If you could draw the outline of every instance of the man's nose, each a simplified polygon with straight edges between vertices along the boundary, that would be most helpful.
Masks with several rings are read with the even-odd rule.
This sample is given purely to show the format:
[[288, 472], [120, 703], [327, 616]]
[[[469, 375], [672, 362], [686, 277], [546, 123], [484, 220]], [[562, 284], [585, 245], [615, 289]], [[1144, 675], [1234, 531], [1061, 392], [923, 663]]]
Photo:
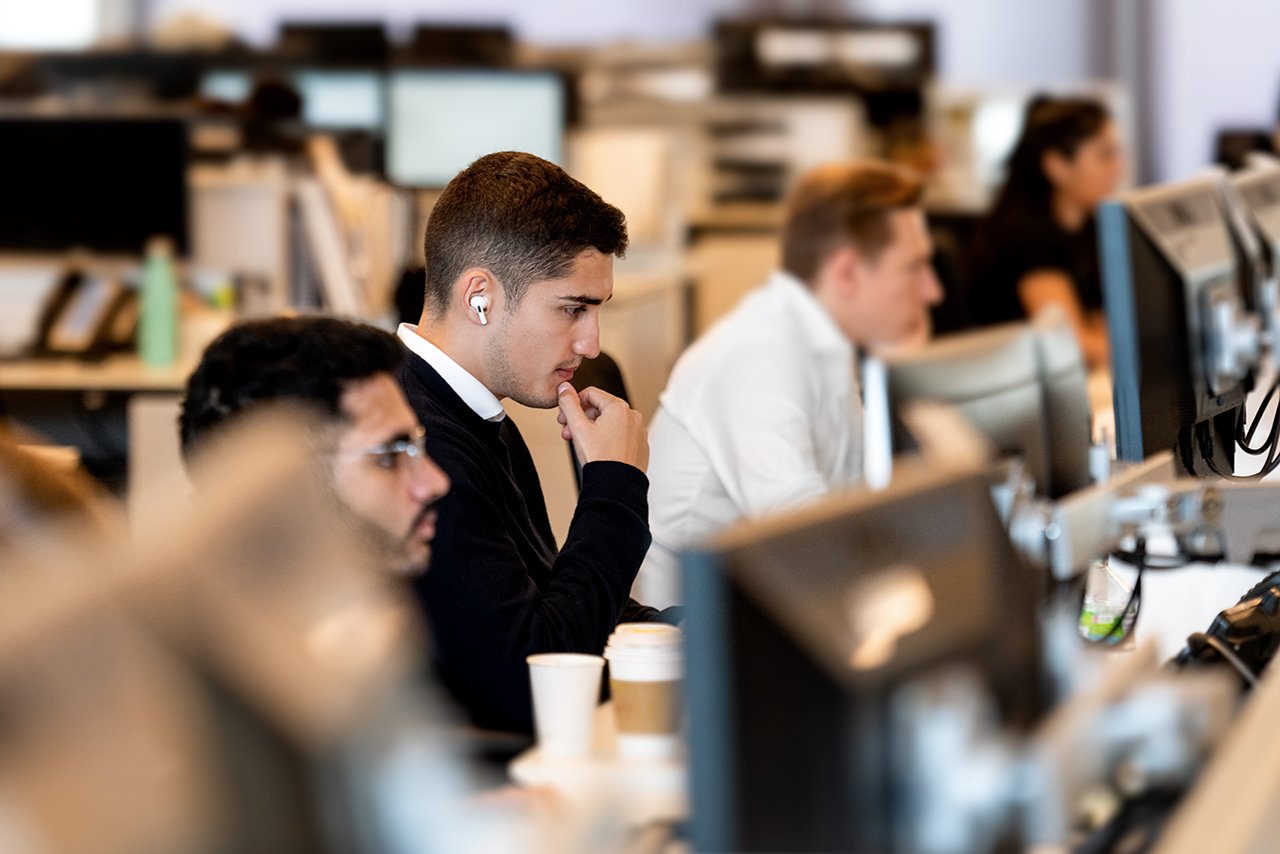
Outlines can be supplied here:
[[436, 500], [447, 493], [451, 485], [447, 474], [428, 456], [423, 456], [414, 461], [410, 484], [412, 497], [417, 501], [426, 502]]
[[600, 353], [598, 312], [591, 312], [591, 316], [586, 322], [586, 327], [581, 335], [575, 341], [572, 349], [575, 354], [587, 359], [595, 359]]
[[923, 297], [925, 304], [931, 306], [939, 304], [944, 299], [944, 290], [932, 266], [926, 270], [925, 277]]

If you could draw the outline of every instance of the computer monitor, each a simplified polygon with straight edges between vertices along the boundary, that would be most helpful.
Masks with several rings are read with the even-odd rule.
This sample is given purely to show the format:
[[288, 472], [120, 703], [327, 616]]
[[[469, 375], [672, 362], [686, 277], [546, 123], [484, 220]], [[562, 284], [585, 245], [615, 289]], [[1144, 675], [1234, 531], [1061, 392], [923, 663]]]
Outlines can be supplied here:
[[1277, 302], [1278, 281], [1280, 277], [1280, 161], [1264, 168], [1254, 168], [1232, 175], [1230, 185], [1239, 204], [1240, 223], [1245, 231], [1252, 231], [1256, 245], [1256, 256], [1252, 256], [1253, 263], [1252, 288], [1246, 288], [1244, 296], [1250, 308], [1261, 315], [1269, 331], [1275, 332], [1276, 313], [1280, 306]]
[[286, 21], [281, 24], [277, 41], [276, 51], [282, 57], [295, 62], [361, 65], [382, 65], [388, 61], [390, 52], [385, 28], [380, 21]]
[[686, 640], [693, 844], [697, 851], [904, 851], [914, 782], [900, 758], [912, 736], [902, 730], [909, 690], [946, 672], [964, 671], [986, 688], [1005, 726], [1028, 726], [1042, 709], [1036, 578], [1014, 551], [996, 513], [985, 472], [928, 472], [916, 467], [881, 493], [848, 493], [783, 517], [740, 525], [683, 558], [688, 605]]
[[[1039, 494], [1054, 499], [1088, 485], [1091, 420], [1084, 363], [1069, 324], [1045, 314], [1032, 324], [1015, 323], [943, 337], [915, 351], [883, 357], [890, 408], [895, 414], [912, 401], [942, 402], [959, 410], [989, 441], [998, 453], [1020, 457]], [[913, 442], [900, 421], [895, 425], [894, 448], [909, 448]]]
[[[385, 122], [385, 73], [372, 69], [341, 69], [314, 67], [304, 67], [285, 71], [268, 71], [262, 79], [276, 78], [286, 81], [294, 88], [302, 101], [302, 121], [306, 127], [319, 130], [382, 132]], [[233, 104], [247, 104], [260, 77], [249, 69], [224, 69], [209, 71], [201, 78], [200, 91], [204, 97]]]
[[209, 99], [232, 104], [241, 104], [247, 102], [253, 90], [254, 77], [251, 72], [244, 70], [235, 70], [221, 69], [207, 72], [201, 78], [199, 90], [201, 96]]
[[44, 54], [34, 59], [45, 85], [51, 90], [80, 101], [88, 100], [94, 103], [132, 102], [138, 104], [185, 99], [196, 93], [205, 61], [200, 55], [190, 52], [138, 49], [106, 50]]
[[8, 252], [61, 252], [78, 247], [101, 254], [141, 254], [148, 239], [159, 234], [171, 238], [181, 254], [188, 246], [187, 130], [183, 121], [163, 119], [114, 119], [0, 117], [0, 250]]
[[1103, 286], [1110, 341], [1118, 459], [1137, 463], [1160, 451], [1173, 449], [1183, 471], [1195, 475], [1230, 471], [1234, 465], [1235, 430], [1252, 366], [1244, 354], [1235, 352], [1237, 321], [1243, 314], [1244, 301], [1236, 252], [1222, 206], [1221, 177], [1213, 175], [1188, 181], [1140, 189], [1123, 194], [1102, 204], [1098, 217]]
[[513, 150], [528, 152], [556, 163], [562, 163], [566, 99], [563, 77], [550, 71], [523, 71], [399, 69], [389, 76], [386, 174], [394, 183], [414, 187], [441, 187], [477, 158], [496, 151]]
[[384, 75], [376, 70], [352, 71], [305, 69], [293, 72], [291, 78], [303, 102], [303, 121], [307, 127], [320, 129], [381, 131], [384, 124]]

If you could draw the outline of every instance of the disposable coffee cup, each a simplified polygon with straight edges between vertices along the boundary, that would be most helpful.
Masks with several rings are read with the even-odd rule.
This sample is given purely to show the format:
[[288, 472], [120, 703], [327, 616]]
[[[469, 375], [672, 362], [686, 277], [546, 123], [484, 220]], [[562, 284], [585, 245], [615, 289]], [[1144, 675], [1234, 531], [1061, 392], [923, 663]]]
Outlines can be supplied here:
[[610, 685], [617, 725], [619, 754], [624, 757], [638, 759], [669, 759], [679, 754], [683, 672], [682, 636], [678, 628], [663, 624], [620, 624], [610, 638], [604, 654], [610, 668]]
[[568, 758], [588, 756], [593, 743], [595, 714], [599, 698], [604, 659], [600, 656], [564, 653], [528, 655], [536, 735], [539, 749], [544, 756]]

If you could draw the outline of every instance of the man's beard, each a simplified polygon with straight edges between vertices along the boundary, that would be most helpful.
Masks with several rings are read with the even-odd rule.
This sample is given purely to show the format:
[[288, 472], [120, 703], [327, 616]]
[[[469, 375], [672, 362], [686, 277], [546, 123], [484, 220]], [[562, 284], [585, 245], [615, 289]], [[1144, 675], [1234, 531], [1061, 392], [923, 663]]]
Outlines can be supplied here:
[[351, 534], [359, 540], [373, 557], [376, 565], [392, 575], [403, 576], [420, 575], [426, 571], [431, 555], [429, 543], [421, 543], [423, 554], [419, 558], [412, 547], [416, 530], [427, 514], [437, 508], [438, 501], [424, 504], [404, 536], [397, 536], [378, 525], [343, 506], [339, 515], [344, 521]]
[[541, 409], [549, 409], [557, 406], [558, 398], [554, 395], [549, 399], [533, 398], [519, 387], [519, 381], [508, 357], [505, 345], [506, 334], [502, 332], [496, 334], [487, 341], [485, 349], [485, 356], [488, 372], [492, 386], [489, 390], [499, 398], [507, 397], [526, 407]]

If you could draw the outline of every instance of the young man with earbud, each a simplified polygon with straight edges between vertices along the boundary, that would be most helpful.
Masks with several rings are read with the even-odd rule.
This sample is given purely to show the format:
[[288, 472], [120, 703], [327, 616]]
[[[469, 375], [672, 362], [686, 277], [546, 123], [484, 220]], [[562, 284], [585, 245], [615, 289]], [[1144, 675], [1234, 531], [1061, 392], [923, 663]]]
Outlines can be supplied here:
[[[650, 543], [648, 524], [647, 435], [640, 415], [619, 399], [592, 387], [577, 393], [568, 382], [583, 359], [599, 355], [599, 307], [612, 296], [612, 258], [624, 253], [628, 239], [622, 213], [551, 163], [526, 153], [504, 152], [480, 158], [450, 182], [435, 205], [425, 232], [426, 299], [418, 326], [403, 324], [397, 334], [412, 353], [399, 375], [407, 398], [427, 431], [427, 450], [453, 481], [452, 491], [439, 505], [432, 570], [415, 582], [434, 637], [434, 653], [442, 676], [481, 727], [531, 731], [532, 715], [526, 655], [543, 652], [600, 653], [617, 623], [660, 619], [658, 612], [629, 600], [628, 593]], [[571, 438], [584, 466], [580, 499], [564, 544], [557, 548], [530, 452], [500, 403], [505, 398], [536, 408], [557, 409], [565, 439]]]

